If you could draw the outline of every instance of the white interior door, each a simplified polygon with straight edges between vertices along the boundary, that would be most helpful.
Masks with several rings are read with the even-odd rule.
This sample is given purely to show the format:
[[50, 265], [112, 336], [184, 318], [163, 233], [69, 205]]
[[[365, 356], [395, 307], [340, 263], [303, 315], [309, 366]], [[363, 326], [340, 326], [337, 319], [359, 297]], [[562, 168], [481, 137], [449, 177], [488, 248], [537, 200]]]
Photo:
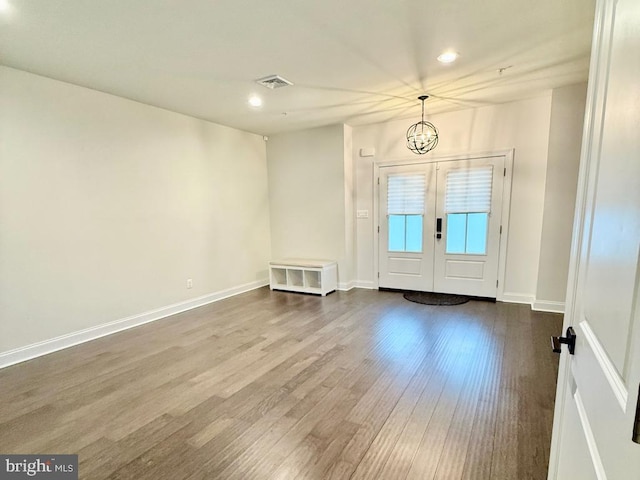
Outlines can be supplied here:
[[379, 229], [379, 286], [385, 288], [431, 291], [433, 287], [433, 244], [434, 232], [432, 220], [435, 216], [435, 189], [436, 181], [434, 164], [421, 164], [419, 165], [385, 167], [380, 169], [379, 208], [380, 212]]
[[581, 168], [565, 326], [573, 325], [577, 336], [575, 356], [563, 351], [560, 365], [549, 475], [550, 479], [591, 479], [627, 480], [640, 478], [640, 270], [640, 137], [636, 129], [640, 123], [640, 98], [637, 87], [640, 71], [640, 5], [637, 0], [600, 0], [597, 7]]
[[434, 288], [437, 292], [462, 294], [485, 297], [496, 297], [497, 291], [503, 186], [504, 182], [504, 157], [493, 157], [470, 161], [439, 162], [437, 168], [437, 183], [438, 187], [436, 212], [437, 218], [434, 265]]
[[385, 166], [380, 168], [379, 203], [379, 286], [383, 288], [465, 294], [496, 298], [499, 260], [505, 156], [490, 157], [407, 165]]

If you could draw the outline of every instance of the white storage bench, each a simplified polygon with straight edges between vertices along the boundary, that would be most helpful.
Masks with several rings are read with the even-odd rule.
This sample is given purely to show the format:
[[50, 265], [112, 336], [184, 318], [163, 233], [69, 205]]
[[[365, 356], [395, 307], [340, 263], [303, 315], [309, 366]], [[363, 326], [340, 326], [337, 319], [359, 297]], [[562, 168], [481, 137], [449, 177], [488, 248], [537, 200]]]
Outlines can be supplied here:
[[337, 286], [337, 262], [328, 260], [296, 259], [286, 259], [270, 262], [270, 289], [314, 294], [326, 296], [326, 294], [336, 290]]

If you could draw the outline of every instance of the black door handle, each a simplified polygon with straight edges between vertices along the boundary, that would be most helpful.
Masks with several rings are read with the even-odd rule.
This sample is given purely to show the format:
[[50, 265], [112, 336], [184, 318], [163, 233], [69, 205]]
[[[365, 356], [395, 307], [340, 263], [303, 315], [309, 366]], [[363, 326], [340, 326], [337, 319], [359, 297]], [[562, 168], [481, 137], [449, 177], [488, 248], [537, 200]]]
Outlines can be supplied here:
[[441, 239], [442, 235], [442, 218], [437, 218], [436, 221], [436, 237], [437, 239]]
[[568, 348], [570, 354], [573, 355], [575, 351], [575, 347], [576, 335], [574, 330], [571, 326], [567, 328], [565, 337], [560, 337], [552, 336], [551, 339], [552, 348], [553, 352], [557, 353], [561, 353], [561, 344], [567, 344]]

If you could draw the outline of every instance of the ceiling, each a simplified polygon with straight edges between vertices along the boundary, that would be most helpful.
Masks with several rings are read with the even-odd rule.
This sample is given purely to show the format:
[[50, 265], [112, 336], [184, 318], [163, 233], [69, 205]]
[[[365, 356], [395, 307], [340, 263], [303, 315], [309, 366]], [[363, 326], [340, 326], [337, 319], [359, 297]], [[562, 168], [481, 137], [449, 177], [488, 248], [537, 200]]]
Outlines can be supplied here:
[[[270, 134], [335, 123], [360, 125], [420, 115], [419, 94], [431, 95], [425, 106], [428, 114], [499, 103], [536, 96], [547, 89], [584, 81], [587, 77], [595, 0], [117, 0], [0, 0], [6, 7], [0, 15], [0, 63], [13, 67], [259, 134]], [[255, 83], [254, 79], [278, 73], [295, 85], [271, 91]], [[461, 53], [457, 63], [442, 66], [435, 58], [447, 48]], [[261, 95], [263, 107], [251, 108], [246, 101], [251, 94]]]

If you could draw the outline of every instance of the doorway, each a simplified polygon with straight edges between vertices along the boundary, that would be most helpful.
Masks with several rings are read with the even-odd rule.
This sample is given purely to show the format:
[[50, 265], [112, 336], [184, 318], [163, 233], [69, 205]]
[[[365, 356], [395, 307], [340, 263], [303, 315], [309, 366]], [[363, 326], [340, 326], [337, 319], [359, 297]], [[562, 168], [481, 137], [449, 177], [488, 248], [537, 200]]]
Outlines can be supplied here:
[[399, 164], [380, 164], [378, 170], [378, 284], [383, 288], [461, 294], [493, 298], [497, 298], [503, 247], [502, 235], [506, 233], [504, 213], [509, 194], [507, 171], [511, 157], [504, 154], [464, 158], [441, 159], [423, 163]]

